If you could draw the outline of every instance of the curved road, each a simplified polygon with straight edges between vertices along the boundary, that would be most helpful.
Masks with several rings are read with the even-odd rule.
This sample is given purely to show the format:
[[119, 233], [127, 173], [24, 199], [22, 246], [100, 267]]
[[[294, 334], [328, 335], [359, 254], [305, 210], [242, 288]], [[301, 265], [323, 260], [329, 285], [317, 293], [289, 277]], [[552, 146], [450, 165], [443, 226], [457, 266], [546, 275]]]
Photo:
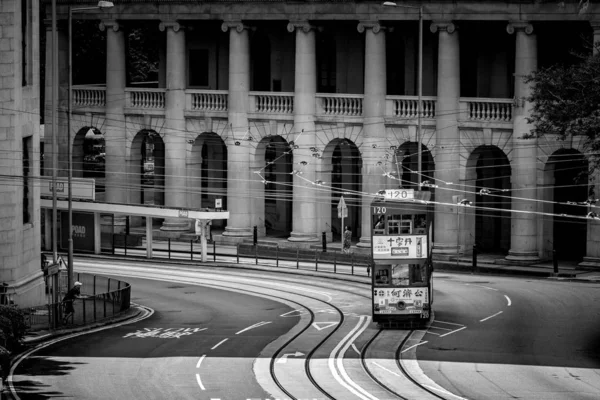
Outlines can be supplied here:
[[[307, 276], [211, 267], [170, 267], [151, 263], [76, 262], [78, 271], [118, 275], [133, 285], [132, 301], [154, 309], [154, 314], [142, 321], [68, 339], [39, 350], [17, 365], [12, 379], [21, 399], [64, 397], [83, 399], [162, 399], [166, 398], [273, 399], [426, 399], [495, 398], [584, 399], [599, 398], [600, 338], [600, 285], [525, 279], [435, 273], [435, 320], [428, 329], [413, 332], [389, 330], [380, 332], [370, 320], [370, 288], [366, 285]], [[406, 369], [421, 385], [416, 385], [403, 374]]]

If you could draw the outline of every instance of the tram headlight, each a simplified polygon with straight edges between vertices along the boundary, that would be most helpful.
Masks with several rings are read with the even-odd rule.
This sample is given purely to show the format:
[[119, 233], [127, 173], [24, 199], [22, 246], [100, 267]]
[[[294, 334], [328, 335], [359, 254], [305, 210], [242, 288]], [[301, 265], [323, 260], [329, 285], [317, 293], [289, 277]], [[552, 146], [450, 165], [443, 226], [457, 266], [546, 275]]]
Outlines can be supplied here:
[[404, 301], [400, 301], [398, 302], [396, 307], [400, 310], [404, 310], [406, 307], [406, 305]]

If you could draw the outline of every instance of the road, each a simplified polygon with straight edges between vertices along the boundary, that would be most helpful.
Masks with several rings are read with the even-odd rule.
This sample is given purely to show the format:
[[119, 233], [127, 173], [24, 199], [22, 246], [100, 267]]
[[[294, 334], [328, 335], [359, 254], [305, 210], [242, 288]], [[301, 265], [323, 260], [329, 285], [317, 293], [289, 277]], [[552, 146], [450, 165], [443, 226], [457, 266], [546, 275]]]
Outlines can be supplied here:
[[[239, 269], [168, 266], [148, 262], [130, 263], [121, 262], [77, 261], [76, 270], [116, 275], [133, 284], [132, 300], [155, 311], [145, 320], [65, 340], [36, 351], [17, 365], [12, 378], [20, 399], [43, 399], [52, 397], [134, 399], [194, 398], [245, 399], [382, 399], [535, 398], [552, 399], [599, 398], [599, 285], [538, 280], [435, 273], [435, 320], [429, 329], [416, 331], [378, 330], [370, 320], [370, 287], [360, 283], [327, 280], [315, 277]], [[412, 382], [404, 373], [409, 372], [419, 383]]]

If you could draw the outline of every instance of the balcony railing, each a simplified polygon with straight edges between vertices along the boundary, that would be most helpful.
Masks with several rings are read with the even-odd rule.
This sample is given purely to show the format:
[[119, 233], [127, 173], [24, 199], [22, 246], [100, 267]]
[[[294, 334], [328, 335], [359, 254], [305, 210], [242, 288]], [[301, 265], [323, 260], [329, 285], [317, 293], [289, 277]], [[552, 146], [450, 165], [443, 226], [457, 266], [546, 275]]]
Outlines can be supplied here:
[[[513, 117], [513, 99], [476, 98], [460, 98], [460, 120], [468, 122], [511, 122]], [[363, 117], [363, 95], [316, 93], [317, 116], [326, 117]], [[294, 93], [268, 92], [250, 92], [248, 99], [248, 111], [254, 113], [290, 115], [294, 113]], [[228, 91], [186, 89], [186, 111], [228, 112]], [[150, 110], [165, 110], [165, 89], [142, 88], [126, 88], [126, 107]], [[106, 88], [101, 86], [73, 86], [73, 107], [93, 107], [100, 108], [106, 106]], [[417, 118], [418, 98], [414, 96], [386, 96], [386, 117]], [[422, 98], [422, 115], [424, 119], [433, 119], [436, 115], [436, 97], [428, 96]]]
[[363, 112], [363, 95], [325, 94], [316, 94], [317, 102], [317, 115], [334, 116], [362, 116]]
[[512, 121], [513, 100], [511, 99], [470, 98], [460, 98], [460, 107], [464, 115], [463, 119], [470, 121], [501, 122], [508, 122]]
[[[408, 118], [418, 118], [418, 97], [414, 96], [387, 96], [387, 102], [389, 108], [391, 105], [391, 112], [388, 107], [388, 116], [390, 112], [393, 117]], [[436, 97], [429, 96], [427, 97], [422, 97], [422, 117], [429, 119], [435, 118], [435, 113]]]
[[127, 107], [143, 109], [165, 109], [165, 89], [139, 89], [125, 88], [126, 100], [126, 105]]
[[294, 108], [294, 93], [266, 92], [250, 92], [249, 97], [249, 110], [255, 112], [273, 114], [293, 114]]
[[187, 106], [190, 111], [227, 111], [228, 107], [228, 91], [200, 90], [188, 89], [186, 92], [186, 102]]
[[74, 107], [105, 107], [106, 103], [106, 91], [105, 87], [83, 86], [72, 86], [72, 93], [73, 99], [72, 103]]

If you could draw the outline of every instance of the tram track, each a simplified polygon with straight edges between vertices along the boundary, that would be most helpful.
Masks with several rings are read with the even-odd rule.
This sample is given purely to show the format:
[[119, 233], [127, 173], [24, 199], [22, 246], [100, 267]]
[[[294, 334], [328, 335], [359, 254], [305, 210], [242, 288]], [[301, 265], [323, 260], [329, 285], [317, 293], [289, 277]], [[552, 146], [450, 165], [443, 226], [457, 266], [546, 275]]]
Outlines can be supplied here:
[[[277, 348], [270, 357], [269, 364], [269, 373], [273, 382], [281, 392], [285, 394], [290, 400], [298, 400], [307, 396], [293, 394], [291, 389], [286, 387], [277, 376], [276, 363], [286, 348], [292, 344], [310, 329], [315, 321], [315, 311], [299, 301], [289, 299], [285, 297], [248, 289], [257, 288], [270, 291], [274, 289], [263, 285], [246, 282], [236, 282], [236, 284], [246, 287], [245, 292], [268, 297], [290, 303], [297, 306], [309, 315], [308, 323], [299, 331]], [[283, 291], [288, 294], [323, 304], [335, 311], [341, 321], [332, 330], [315, 345], [311, 349], [304, 360], [304, 371], [310, 384], [326, 398], [331, 400], [339, 398], [329, 392], [318, 383], [311, 370], [311, 362], [316, 352], [342, 327], [345, 320], [344, 312], [337, 306], [331, 302], [309, 295], [288, 290]], [[387, 385], [375, 376], [367, 364], [367, 352], [384, 329], [379, 329], [364, 345], [360, 352], [360, 361], [363, 369], [368, 377], [375, 385], [400, 399], [410, 399]], [[417, 382], [406, 370], [400, 360], [401, 352], [406, 343], [415, 331], [411, 329], [395, 351], [395, 361], [397, 368], [407, 380], [417, 387], [438, 399], [447, 399]], [[168, 275], [160, 278], [170, 281], [217, 288], [228, 290], [240, 290], [235, 287], [217, 283], [213, 280], [209, 283], [198, 282], [206, 278], [193, 278], [196, 282], [190, 281], [190, 277]], [[346, 289], [342, 287], [336, 287], [335, 291], [361, 297], [371, 302], [370, 296], [351, 290], [360, 288], [353, 282], [343, 282], [350, 284], [351, 289]], [[299, 283], [288, 279], [279, 279], [275, 277], [272, 281], [283, 283]], [[329, 287], [326, 282], [320, 281], [319, 284], [310, 287]], [[131, 275], [132, 270], [127, 276], [139, 278], [144, 277]], [[199, 272], [195, 270], [185, 269], [184, 272]]]

